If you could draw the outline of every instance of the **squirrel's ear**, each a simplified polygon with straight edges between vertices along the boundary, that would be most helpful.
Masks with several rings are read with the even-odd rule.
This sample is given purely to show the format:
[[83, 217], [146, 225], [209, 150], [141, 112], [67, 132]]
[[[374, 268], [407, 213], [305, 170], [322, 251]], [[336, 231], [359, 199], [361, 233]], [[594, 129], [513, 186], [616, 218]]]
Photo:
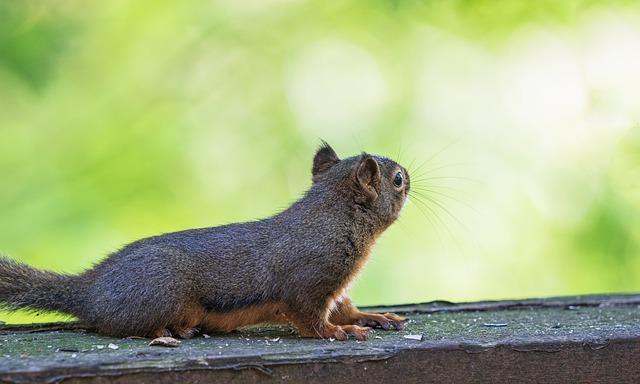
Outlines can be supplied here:
[[335, 152], [328, 143], [323, 141], [322, 145], [317, 151], [314, 157], [313, 164], [312, 172], [312, 176], [314, 177], [326, 171], [330, 168], [335, 164], [339, 162], [340, 160]]
[[358, 184], [363, 191], [371, 200], [375, 200], [378, 196], [377, 190], [379, 189], [381, 181], [380, 171], [379, 166], [376, 160], [370, 156], [365, 154], [358, 167], [356, 177]]

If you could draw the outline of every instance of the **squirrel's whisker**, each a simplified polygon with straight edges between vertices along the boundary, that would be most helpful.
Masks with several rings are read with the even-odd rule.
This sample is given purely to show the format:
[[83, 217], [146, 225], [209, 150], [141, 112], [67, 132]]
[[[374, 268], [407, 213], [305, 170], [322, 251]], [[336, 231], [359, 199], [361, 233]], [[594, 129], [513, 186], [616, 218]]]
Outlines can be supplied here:
[[[435, 209], [421, 199], [413, 195], [412, 199], [423, 215], [426, 218], [430, 221], [438, 233], [439, 226], [431, 221], [428, 217], [433, 217], [440, 225], [448, 233], [451, 238], [454, 238], [453, 234], [446, 222], [443, 220]], [[427, 215], [424, 209], [427, 209], [431, 214], [431, 216]]]
[[472, 210], [477, 213], [479, 212], [471, 205], [467, 202], [464, 201], [456, 197], [436, 190], [428, 189], [420, 189], [415, 192], [424, 195], [435, 194], [451, 200], [465, 206], [466, 207]]
[[467, 226], [462, 223], [454, 214], [439, 201], [434, 197], [432, 196], [425, 196], [424, 198], [431, 202], [437, 206], [453, 219], [462, 227], [467, 230], [468, 230]]
[[441, 149], [440, 149], [420, 164], [417, 169], [414, 170], [417, 171], [425, 165], [427, 164], [436, 158], [446, 150], [448, 149], [455, 144], [457, 144], [462, 138], [462, 136], [461, 136], [444, 145]]

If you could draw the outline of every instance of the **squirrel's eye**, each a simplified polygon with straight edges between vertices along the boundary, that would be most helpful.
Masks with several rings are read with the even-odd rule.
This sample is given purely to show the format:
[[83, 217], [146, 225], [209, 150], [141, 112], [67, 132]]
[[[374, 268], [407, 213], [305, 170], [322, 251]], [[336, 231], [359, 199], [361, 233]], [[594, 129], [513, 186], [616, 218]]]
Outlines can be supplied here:
[[403, 183], [403, 176], [401, 171], [398, 171], [395, 176], [393, 182], [396, 187], [401, 187]]

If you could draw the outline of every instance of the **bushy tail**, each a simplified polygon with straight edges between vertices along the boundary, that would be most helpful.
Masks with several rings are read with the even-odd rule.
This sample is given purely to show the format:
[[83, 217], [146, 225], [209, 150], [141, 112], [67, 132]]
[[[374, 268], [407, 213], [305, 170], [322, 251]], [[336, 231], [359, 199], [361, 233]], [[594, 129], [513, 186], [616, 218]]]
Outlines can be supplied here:
[[0, 306], [9, 309], [21, 309], [55, 311], [77, 315], [81, 307], [83, 289], [78, 276], [66, 275], [39, 270], [0, 255]]

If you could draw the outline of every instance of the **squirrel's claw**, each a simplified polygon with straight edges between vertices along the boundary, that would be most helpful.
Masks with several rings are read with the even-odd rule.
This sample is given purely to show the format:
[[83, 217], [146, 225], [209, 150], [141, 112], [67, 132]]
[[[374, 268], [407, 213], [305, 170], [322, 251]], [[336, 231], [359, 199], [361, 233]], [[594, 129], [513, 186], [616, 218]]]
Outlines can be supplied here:
[[367, 327], [363, 327], [356, 325], [343, 325], [341, 326], [336, 326], [330, 330], [326, 333], [321, 336], [324, 338], [333, 339], [343, 341], [348, 340], [349, 336], [353, 336], [356, 340], [363, 341], [368, 340], [368, 334], [371, 328]]
[[359, 341], [365, 341], [368, 339], [368, 335], [371, 328], [367, 327], [363, 327], [356, 325], [345, 325], [341, 327], [347, 334], [353, 336]]
[[375, 328], [381, 328], [385, 330], [403, 330], [406, 325], [407, 319], [392, 313], [379, 314], [377, 313], [363, 313], [361, 318], [356, 321], [356, 324], [362, 326], [367, 326]]
[[165, 328], [164, 328], [157, 330], [158, 331], [152, 333], [153, 338], [168, 337], [172, 337], [172, 333], [167, 329]]
[[189, 339], [193, 337], [199, 332], [199, 328], [186, 328], [184, 329], [174, 330], [174, 333], [179, 337], [183, 339]]

